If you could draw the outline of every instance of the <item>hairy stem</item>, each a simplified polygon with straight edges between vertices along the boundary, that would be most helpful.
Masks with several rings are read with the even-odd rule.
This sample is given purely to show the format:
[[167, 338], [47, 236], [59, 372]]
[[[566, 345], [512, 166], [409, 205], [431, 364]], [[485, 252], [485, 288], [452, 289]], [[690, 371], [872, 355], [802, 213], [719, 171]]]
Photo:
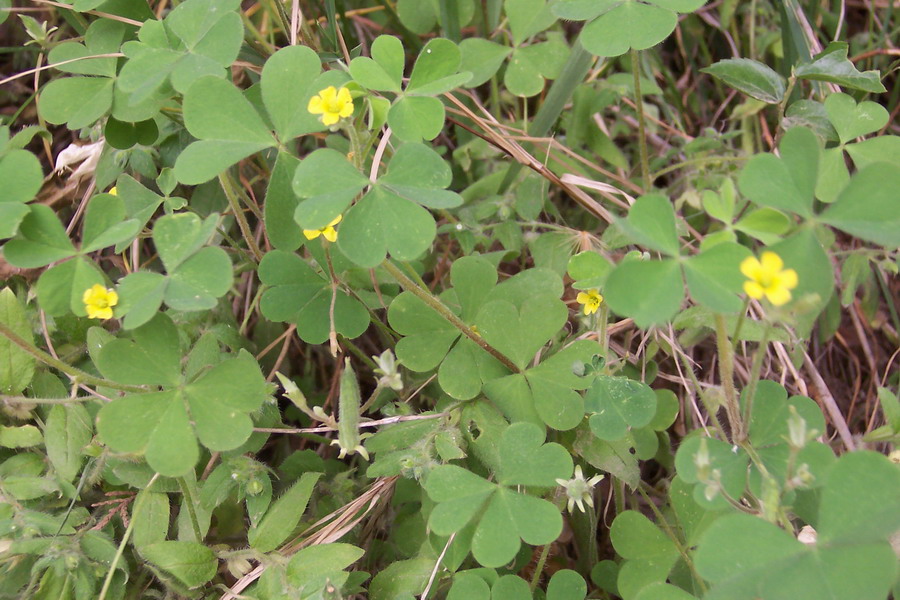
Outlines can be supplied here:
[[635, 105], [638, 121], [638, 135], [640, 159], [641, 170], [644, 193], [648, 193], [651, 189], [652, 181], [651, 183], [650, 172], [647, 143], [646, 138], [646, 126], [641, 89], [640, 76], [640, 52], [631, 48], [631, 62], [635, 100]]

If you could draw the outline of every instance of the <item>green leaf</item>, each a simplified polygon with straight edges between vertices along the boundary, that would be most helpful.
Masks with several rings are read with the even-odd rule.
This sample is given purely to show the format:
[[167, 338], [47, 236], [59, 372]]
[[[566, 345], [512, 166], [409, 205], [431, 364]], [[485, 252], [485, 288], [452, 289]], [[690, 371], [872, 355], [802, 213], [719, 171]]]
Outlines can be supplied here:
[[411, 292], [402, 292], [392, 302], [388, 310], [388, 319], [391, 327], [404, 336], [397, 344], [396, 349], [397, 356], [401, 363], [409, 369], [418, 372], [428, 371], [436, 367], [447, 353], [454, 341], [460, 336], [460, 332], [443, 317]]
[[9, 426], [0, 425], [0, 447], [11, 448], [11, 449], [32, 447], [43, 443], [43, 438], [40, 429], [33, 425]]
[[639, 327], [645, 328], [652, 324], [663, 324], [674, 316], [681, 306], [684, 296], [683, 285], [678, 263], [672, 260], [652, 261], [629, 260], [620, 264], [608, 277], [604, 291], [604, 296], [611, 309], [621, 315], [633, 318]]
[[14, 236], [17, 232], [20, 224], [25, 217], [30, 213], [30, 207], [24, 203], [12, 202], [0, 202], [0, 240]]
[[766, 65], [755, 60], [743, 58], [721, 60], [708, 67], [700, 69], [702, 72], [710, 74], [731, 87], [755, 99], [771, 104], [777, 104], [782, 102], [786, 89], [786, 81], [782, 76]]
[[198, 587], [210, 581], [215, 576], [217, 569], [217, 559], [212, 550], [202, 544], [183, 541], [163, 541], [141, 548], [141, 554], [150, 562], [176, 577], [180, 582], [190, 588]]
[[208, 76], [196, 80], [185, 93], [184, 106], [184, 122], [189, 132], [197, 138], [206, 142], [197, 142], [188, 147], [179, 157], [175, 165], [175, 177], [183, 183], [194, 184], [202, 183], [210, 179], [238, 160], [275, 144], [274, 139], [257, 111], [238, 89], [229, 82], [218, 77]]
[[830, 42], [826, 48], [808, 63], [800, 65], [794, 68], [794, 74], [800, 79], [805, 79], [835, 83], [844, 87], [871, 93], [882, 93], [887, 90], [880, 81], [880, 73], [876, 70], [862, 72], [858, 71], [855, 66], [847, 57], [849, 44], [845, 42]]
[[380, 264], [388, 253], [398, 260], [405, 261], [414, 260], [430, 248], [436, 234], [436, 225], [430, 213], [416, 203], [376, 188], [349, 210], [341, 225], [341, 233], [338, 238], [338, 247], [352, 261], [362, 267], [373, 268]]
[[266, 60], [261, 76], [262, 98], [278, 137], [282, 142], [286, 142], [302, 134], [318, 129], [319, 124], [316, 118], [307, 109], [309, 98], [321, 89], [311, 90], [311, 83], [320, 75], [321, 63], [317, 54], [307, 46], [296, 45], [282, 48]]
[[268, 552], [274, 550], [292, 534], [304, 512], [321, 473], [313, 472], [306, 472], [280, 497], [274, 502], [258, 526], [250, 528], [248, 532], [248, 540], [251, 546], [260, 552]]
[[538, 295], [522, 303], [520, 309], [508, 301], [495, 300], [486, 304], [481, 308], [475, 321], [479, 331], [485, 340], [513, 361], [520, 369], [524, 369], [537, 353], [564, 325], [568, 317], [568, 310], [560, 300], [548, 295]]
[[642, 588], [634, 598], [634, 600], [697, 600], [696, 597], [673, 585], [660, 582], [656, 582]]
[[556, 20], [545, 0], [504, 0], [505, 12], [509, 21], [509, 26], [512, 33], [514, 46], [518, 46], [531, 37], [551, 26]]
[[670, 200], [663, 195], [653, 194], [639, 197], [630, 208], [627, 219], [621, 224], [624, 230], [638, 243], [652, 249], [657, 250], [671, 256], [678, 256], [680, 247], [675, 222], [675, 213]]
[[163, 542], [167, 536], [170, 518], [170, 502], [167, 494], [144, 489], [139, 492], [134, 502], [134, 507], [131, 517], [133, 521], [133, 532], [132, 541], [135, 547], [142, 550], [150, 545]]
[[738, 183], [741, 192], [757, 204], [795, 213], [807, 218], [812, 216], [812, 206], [817, 178], [820, 147], [818, 139], [808, 128], [796, 127], [789, 130], [783, 137], [779, 146], [781, 153], [780, 158], [768, 153], [758, 154], [752, 157], [741, 172]]
[[622, 377], [598, 376], [585, 395], [585, 407], [588, 413], [592, 413], [589, 421], [591, 429], [598, 438], [609, 441], [613, 441], [623, 438], [630, 428], [640, 428], [649, 424], [656, 412], [656, 395], [645, 383]]
[[354, 58], [350, 64], [350, 72], [355, 81], [366, 88], [377, 91], [387, 91], [399, 94], [401, 90], [404, 64], [404, 52], [402, 44], [398, 38], [388, 35], [380, 35], [373, 43], [371, 49], [372, 58], [362, 57]]
[[752, 253], [745, 247], [732, 242], [722, 242], [684, 261], [685, 278], [692, 298], [716, 312], [725, 313], [737, 313], [744, 303], [739, 296], [742, 292], [742, 286], [746, 278], [740, 273], [740, 263]]
[[[0, 390], [5, 395], [18, 395], [30, 384], [34, 376], [36, 360], [33, 356], [20, 348], [5, 336], [0, 339]], [[27, 342], [32, 343], [32, 329], [21, 304], [10, 288], [6, 287], [0, 293], [0, 322]]]
[[604, 12], [583, 28], [580, 40], [585, 49], [598, 56], [613, 57], [626, 53], [630, 48], [641, 50], [649, 48], [664, 40], [674, 29], [677, 23], [677, 14], [659, 6], [660, 2], [649, 4], [634, 2], [605, 2], [598, 8]]
[[158, 273], [138, 271], [125, 276], [120, 282], [117, 289], [119, 296], [119, 304], [115, 307], [117, 316], [124, 315], [123, 328], [128, 329], [133, 329], [146, 323], [152, 319], [162, 304], [168, 284], [166, 277]]
[[400, 140], [411, 142], [434, 139], [443, 129], [445, 114], [444, 104], [438, 99], [426, 96], [408, 96], [402, 98], [392, 105], [388, 113], [387, 122]]
[[499, 450], [501, 460], [498, 481], [501, 485], [513, 486], [518, 485], [529, 486], [552, 487], [556, 486], [556, 479], [568, 479], [572, 474], [573, 467], [572, 458], [564, 447], [554, 443], [544, 443], [545, 433], [536, 425], [524, 422], [511, 424], [504, 432], [501, 438]]
[[491, 590], [485, 580], [476, 574], [468, 572], [454, 574], [453, 583], [447, 596], [447, 600], [491, 600]]
[[547, 600], [583, 600], [587, 593], [587, 586], [582, 576], [575, 571], [568, 569], [564, 569], [554, 573], [548, 585], [547, 592]]
[[740, 498], [744, 493], [747, 481], [748, 456], [743, 450], [733, 451], [731, 445], [716, 439], [696, 435], [683, 441], [675, 456], [675, 464], [678, 474], [686, 483], [695, 484], [693, 496], [695, 502], [702, 507], [708, 509], [720, 509], [729, 507], [729, 503], [718, 494], [711, 500], [705, 496], [706, 483], [699, 480], [695, 458], [701, 454], [704, 446], [709, 458], [710, 470], [719, 470], [721, 485], [731, 498]]
[[84, 254], [92, 252], [127, 241], [132, 240], [140, 230], [141, 224], [136, 219], [125, 220], [125, 208], [123, 200], [110, 194], [101, 194], [93, 197], [88, 205], [85, 215], [80, 252]]
[[465, 85], [469, 88], [480, 86], [494, 76], [512, 50], [505, 46], [482, 38], [474, 37], [465, 39], [460, 43], [461, 61], [461, 68], [472, 73], [472, 78]]
[[775, 209], [766, 207], [749, 211], [735, 224], [734, 228], [761, 241], [765, 244], [773, 244], [780, 240], [782, 236], [790, 230], [792, 222], [788, 216]]
[[471, 76], [458, 74], [461, 56], [458, 46], [451, 41], [443, 38], [436, 38], [429, 41], [420, 52], [411, 72], [409, 82], [406, 89], [407, 93], [425, 96], [434, 96], [451, 90], [465, 83]]
[[835, 129], [842, 144], [850, 142], [859, 137], [879, 131], [888, 123], [889, 115], [886, 109], [880, 104], [870, 101], [864, 101], [857, 104], [851, 95], [840, 93], [832, 93], [825, 100], [824, 105], [828, 118]]
[[424, 591], [435, 564], [432, 558], [421, 557], [412, 559], [393, 562], [379, 572], [373, 579], [369, 587], [369, 599], [374, 600], [401, 600], [412, 599]]
[[884, 163], [876, 163], [861, 170], [851, 178], [850, 182], [838, 196], [837, 200], [819, 216], [822, 221], [858, 237], [891, 248], [900, 247], [900, 200], [894, 192], [896, 185], [900, 185], [900, 171], [894, 166]]
[[165, 303], [176, 310], [191, 311], [210, 309], [214, 307], [217, 299], [227, 293], [232, 284], [233, 276], [231, 260], [221, 247], [205, 247], [192, 255], [171, 272], [165, 294]]
[[18, 237], [7, 242], [3, 248], [5, 260], [14, 266], [21, 268], [34, 268], [41, 267], [74, 255], [76, 251], [55, 213], [50, 207], [38, 203], [30, 206], [30, 212], [21, 223]]
[[[11, 150], [0, 156], [0, 181], [4, 181], [4, 193], [0, 203], [23, 203], [32, 200], [40, 189], [43, 182], [43, 172], [39, 160], [30, 152], [23, 150]], [[13, 234], [6, 235], [0, 234], [0, 238], [9, 237]]]
[[53, 124], [66, 124], [72, 131], [91, 126], [108, 112], [112, 105], [114, 80], [106, 77], [71, 77], [53, 80], [43, 88], [38, 105], [39, 110], [44, 119]]
[[90, 443], [93, 431], [92, 420], [84, 406], [79, 404], [53, 406], [47, 418], [44, 432], [45, 442], [48, 457], [61, 478], [69, 482], [79, 473], [82, 463], [82, 454], [84, 447]]
[[322, 229], [339, 215], [343, 213], [360, 191], [370, 183], [347, 159], [345, 155], [330, 149], [321, 149], [312, 153], [302, 160], [296, 170], [292, 183], [294, 192], [298, 197], [306, 199], [297, 206], [293, 219], [304, 229]]
[[819, 313], [824, 309], [834, 292], [834, 277], [833, 266], [821, 243], [812, 229], [803, 229], [769, 248], [783, 258], [786, 268], [793, 268], [798, 273], [798, 286], [792, 292], [793, 299], [805, 298], [806, 311], [797, 317], [796, 327], [801, 337], [805, 337]]
[[[88, 56], [118, 52], [126, 31], [125, 23], [106, 19], [101, 19], [91, 23], [84, 36], [84, 44], [73, 42], [64, 42], [52, 48], [48, 56], [48, 63], [53, 64]], [[116, 77], [116, 58], [94, 58], [69, 63], [55, 68], [69, 73], [110, 77]]]
[[366, 330], [369, 324], [369, 315], [364, 305], [341, 290], [333, 291], [330, 281], [316, 272], [297, 255], [276, 250], [266, 254], [259, 266], [259, 275], [262, 282], [270, 287], [264, 292], [260, 302], [260, 309], [267, 318], [276, 321], [289, 321], [297, 324], [297, 333], [305, 342], [318, 344], [325, 342], [329, 336], [332, 316], [335, 331], [350, 339], [356, 338]]
[[264, 203], [264, 219], [267, 237], [275, 248], [287, 251], [293, 251], [301, 246], [304, 239], [301, 229], [294, 220], [294, 215], [300, 199], [293, 191], [292, 182], [294, 174], [300, 163], [299, 159], [286, 152], [279, 152], [269, 180]]
[[680, 555], [672, 541], [653, 523], [645, 516], [636, 511], [629, 510], [621, 513], [617, 516], [610, 530], [610, 538], [618, 554], [627, 560], [620, 567], [617, 583], [620, 593], [625, 597], [632, 597], [642, 588], [652, 583], [664, 582]]
[[535, 497], [517, 493], [505, 488], [500, 488], [493, 496], [483, 513], [472, 539], [472, 554], [479, 563], [488, 568], [498, 568], [512, 560], [520, 549], [520, 539], [531, 545], [542, 545], [550, 543], [558, 537], [562, 530], [562, 518], [556, 507], [551, 503]]
[[213, 215], [202, 221], [195, 213], [181, 213], [162, 216], [155, 222], [153, 230], [153, 240], [160, 257], [166, 269], [170, 273], [174, 272], [182, 263], [195, 253], [209, 240], [215, 229], [218, 215]]
[[78, 316], [86, 316], [86, 311], [83, 296], [84, 292], [95, 284], [106, 285], [104, 275], [94, 263], [82, 257], [76, 257], [75, 259], [61, 263], [44, 272], [39, 279], [35, 289], [41, 306], [49, 315], [58, 316], [71, 312]]

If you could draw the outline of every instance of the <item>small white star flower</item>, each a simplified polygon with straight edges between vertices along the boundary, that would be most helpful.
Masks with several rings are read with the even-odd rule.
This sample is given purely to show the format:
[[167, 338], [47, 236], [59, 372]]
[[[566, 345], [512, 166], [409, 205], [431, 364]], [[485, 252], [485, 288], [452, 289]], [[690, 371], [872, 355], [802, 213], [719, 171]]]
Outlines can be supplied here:
[[567, 504], [567, 509], [571, 513], [576, 504], [581, 512], [585, 512], [584, 504], [586, 503], [589, 507], [594, 508], [593, 495], [593, 489], [604, 477], [604, 475], [597, 475], [587, 480], [584, 477], [581, 466], [577, 465], [575, 468], [574, 478], [568, 480], [564, 479], [556, 479], [557, 484], [564, 488], [568, 499]]

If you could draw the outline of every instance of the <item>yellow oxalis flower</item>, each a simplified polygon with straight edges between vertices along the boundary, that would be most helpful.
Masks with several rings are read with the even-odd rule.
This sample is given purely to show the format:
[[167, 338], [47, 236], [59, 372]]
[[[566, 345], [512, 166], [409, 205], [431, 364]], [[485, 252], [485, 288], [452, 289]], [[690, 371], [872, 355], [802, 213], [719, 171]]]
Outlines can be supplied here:
[[117, 196], [117, 187], [115, 186], [113, 186], [107, 193], [114, 196]]
[[348, 88], [342, 87], [338, 90], [334, 86], [330, 86], [318, 92], [318, 95], [312, 97], [308, 105], [308, 110], [311, 114], [318, 115], [322, 115], [321, 120], [324, 125], [329, 126], [336, 124], [343, 118], [350, 117], [354, 110], [352, 99]]
[[342, 215], [339, 215], [325, 227], [321, 229], [313, 230], [303, 230], [303, 235], [309, 240], [317, 239], [320, 235], [330, 242], [335, 242], [337, 238], [337, 232], [334, 226], [342, 220]]
[[584, 315], [591, 315], [597, 311], [603, 301], [603, 297], [597, 289], [592, 289], [578, 293], [576, 299], [578, 303], [584, 305]]
[[792, 269], [784, 269], [784, 263], [780, 256], [770, 251], [764, 251], [759, 260], [755, 257], [751, 256], [741, 262], [740, 271], [749, 279], [743, 283], [744, 290], [750, 298], [759, 299], [764, 297], [772, 304], [776, 306], [784, 305], [792, 299], [791, 290], [798, 285], [798, 277], [796, 271]]
[[84, 292], [83, 297], [83, 301], [85, 305], [88, 317], [94, 319], [110, 319], [113, 315], [112, 307], [118, 303], [118, 294], [112, 289], [108, 289], [99, 284], [95, 284]]

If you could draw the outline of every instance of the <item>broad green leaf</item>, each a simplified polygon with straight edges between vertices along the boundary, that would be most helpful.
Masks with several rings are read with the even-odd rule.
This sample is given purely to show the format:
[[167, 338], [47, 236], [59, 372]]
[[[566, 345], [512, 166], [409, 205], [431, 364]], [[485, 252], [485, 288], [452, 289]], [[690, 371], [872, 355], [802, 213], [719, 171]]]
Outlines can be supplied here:
[[610, 7], [583, 28], [580, 40], [585, 49], [598, 56], [613, 57], [626, 53], [630, 48], [641, 50], [652, 47], [666, 38], [674, 29], [677, 23], [677, 15], [670, 10], [658, 6], [659, 2], [648, 4], [636, 2], [618, 2], [614, 3], [604, 0], [602, 6]]
[[900, 182], [900, 171], [894, 166], [884, 163], [876, 163], [861, 170], [851, 178], [850, 182], [838, 196], [837, 200], [819, 216], [822, 221], [858, 237], [891, 248], [900, 247], [900, 199], [895, 192]]
[[472, 554], [478, 562], [487, 568], [498, 568], [512, 560], [520, 549], [520, 539], [531, 545], [542, 545], [550, 543], [558, 537], [562, 530], [562, 517], [554, 505], [548, 501], [515, 492], [501, 487], [493, 496], [483, 513], [474, 534], [472, 541]]
[[527, 582], [516, 575], [508, 574], [499, 578], [492, 588], [492, 600], [531, 600], [532, 594]]
[[678, 551], [672, 541], [653, 523], [645, 516], [638, 512], [630, 510], [621, 513], [617, 516], [610, 530], [610, 538], [618, 554], [627, 560], [621, 565], [618, 576], [617, 586], [621, 594], [626, 597], [632, 597], [642, 588], [652, 583], [665, 581], [670, 571], [679, 557]]
[[163, 541], [141, 548], [140, 552], [150, 562], [176, 577], [180, 582], [190, 588], [198, 587], [212, 580], [216, 574], [218, 562], [212, 550], [203, 544], [183, 541]]
[[448, 91], [464, 83], [470, 76], [465, 77], [463, 81], [457, 76], [461, 58], [458, 46], [450, 40], [439, 38], [435, 38], [428, 42], [420, 52], [411, 72], [406, 92], [421, 95], [437, 95]]
[[169, 282], [165, 294], [165, 303], [175, 310], [194, 311], [214, 308], [217, 299], [227, 293], [232, 284], [233, 276], [231, 260], [221, 247], [205, 247], [192, 255], [170, 273]]
[[53, 406], [47, 418], [44, 433], [47, 455], [60, 477], [70, 482], [79, 472], [82, 462], [82, 450], [90, 443], [93, 431], [92, 420], [86, 409], [80, 404]]
[[373, 43], [371, 49], [372, 58], [358, 57], [352, 60], [350, 66], [350, 73], [359, 84], [366, 88], [378, 91], [388, 91], [400, 94], [401, 88], [405, 58], [402, 44], [398, 38], [390, 35], [380, 35]]
[[684, 272], [689, 291], [693, 299], [715, 311], [722, 313], [737, 313], [744, 303], [739, 296], [742, 292], [742, 285], [746, 279], [740, 271], [740, 263], [752, 253], [745, 247], [731, 242], [722, 242], [684, 261]]
[[[100, 19], [91, 23], [84, 36], [84, 44], [68, 41], [53, 47], [48, 56], [48, 63], [53, 64], [93, 55], [117, 53], [127, 30], [124, 23], [107, 19]], [[56, 67], [61, 71], [77, 74], [116, 77], [116, 58], [94, 58], [70, 63]]]
[[464, 85], [469, 88], [480, 86], [496, 74], [506, 58], [511, 53], [511, 49], [503, 45], [481, 38], [474, 37], [465, 39], [460, 43], [461, 61], [461, 68], [472, 73], [472, 78]]
[[669, 260], [653, 261], [628, 260], [620, 264], [609, 276], [603, 291], [605, 299], [612, 310], [621, 315], [631, 317], [639, 327], [645, 328], [653, 324], [662, 324], [672, 318], [681, 306], [684, 296], [683, 285], [679, 266], [677, 262]]
[[83, 257], [75, 258], [57, 265], [44, 272], [39, 279], [35, 288], [40, 306], [50, 315], [57, 316], [71, 312], [78, 316], [86, 316], [86, 311], [83, 296], [84, 292], [96, 284], [106, 286], [105, 276], [97, 265]]
[[580, 424], [584, 417], [584, 400], [576, 390], [585, 389], [590, 383], [588, 378], [581, 378], [573, 373], [573, 364], [589, 362], [592, 356], [599, 353], [599, 347], [594, 341], [582, 340], [574, 343], [541, 362], [537, 367], [527, 370], [525, 376], [533, 398], [534, 409], [546, 425], [557, 430], [569, 430]]
[[601, 286], [612, 269], [610, 262], [598, 253], [594, 251], [585, 251], [572, 256], [569, 260], [567, 267], [567, 273], [574, 281], [573, 288], [581, 290], [592, 288], [598, 288]]
[[21, 221], [30, 213], [30, 207], [24, 203], [12, 202], [0, 202], [0, 240], [14, 236], [17, 232]]
[[447, 596], [447, 600], [491, 600], [491, 590], [485, 580], [476, 574], [468, 572], [454, 574], [453, 583]]
[[267, 318], [276, 321], [289, 321], [297, 324], [297, 334], [308, 343], [324, 343], [329, 337], [332, 315], [334, 331], [350, 339], [356, 338], [365, 331], [369, 323], [369, 313], [361, 303], [341, 290], [333, 290], [330, 281], [317, 273], [297, 255], [276, 250], [266, 254], [259, 266], [259, 275], [262, 282], [270, 287], [264, 292], [260, 302], [260, 309]]
[[316, 53], [307, 46], [296, 45], [282, 48], [266, 60], [261, 77], [262, 98], [278, 137], [284, 143], [308, 131], [307, 123], [311, 121], [307, 108], [310, 94], [310, 83], [317, 78], [321, 70], [321, 62]]
[[[0, 156], [0, 181], [4, 181], [4, 192], [0, 203], [24, 203], [32, 200], [40, 189], [43, 182], [43, 173], [40, 162], [32, 153], [25, 150], [11, 150]], [[9, 237], [13, 234], [4, 235], [0, 231], [0, 238]]]
[[783, 259], [786, 268], [792, 268], [798, 273], [798, 286], [791, 292], [794, 299], [805, 298], [806, 311], [797, 317], [796, 327], [801, 337], [805, 337], [819, 313], [826, 305], [834, 292], [834, 278], [833, 265], [813, 230], [803, 229], [769, 248]]
[[213, 215], [202, 221], [195, 213], [181, 213], [162, 216], [155, 222], [153, 230], [153, 238], [154, 244], [166, 269], [170, 273], [174, 272], [181, 264], [200, 249], [211, 237], [216, 227], [217, 215]]
[[547, 592], [547, 600], [583, 600], [587, 593], [587, 586], [583, 578], [575, 571], [568, 569], [563, 569], [554, 573], [548, 585]]
[[132, 542], [136, 548], [143, 549], [150, 545], [162, 542], [166, 539], [170, 520], [170, 503], [168, 494], [145, 489], [140, 491], [135, 499], [133, 511], [131, 517], [134, 523], [133, 528]]
[[765, 244], [774, 244], [791, 228], [792, 222], [788, 216], [773, 208], [766, 207], [749, 211], [734, 224], [734, 228], [761, 241]]
[[620, 440], [630, 428], [641, 428], [650, 423], [656, 412], [656, 394], [644, 383], [623, 377], [598, 376], [585, 395], [585, 407], [588, 413], [592, 413], [589, 421], [591, 429], [598, 438], [609, 441]]
[[544, 443], [545, 433], [536, 425], [529, 423], [514, 423], [505, 430], [502, 436], [499, 449], [501, 460], [498, 481], [501, 485], [513, 486], [518, 485], [529, 486], [552, 487], [556, 486], [556, 479], [568, 479], [572, 474], [573, 465], [571, 456], [565, 448], [555, 443]]
[[392, 105], [388, 113], [387, 122], [399, 139], [410, 142], [415, 142], [434, 139], [443, 129], [445, 114], [444, 104], [437, 98], [426, 96], [408, 96], [402, 98]]
[[535, 355], [562, 327], [568, 318], [568, 311], [564, 304], [556, 298], [548, 295], [537, 295], [522, 304], [520, 308], [507, 301], [497, 300], [487, 303], [481, 308], [475, 321], [479, 331], [485, 340], [510, 359], [522, 370]]
[[302, 160], [294, 173], [292, 185], [294, 193], [303, 199], [295, 210], [294, 219], [303, 229], [321, 229], [345, 211], [355, 197], [370, 182], [347, 159], [345, 155], [330, 149], [321, 149], [312, 153]]
[[504, 5], [513, 39], [513, 43], [516, 47], [531, 37], [551, 26], [556, 20], [545, 0], [505, 0]]
[[742, 171], [738, 181], [741, 192], [758, 205], [771, 207], [808, 217], [812, 217], [812, 206], [817, 178], [820, 148], [818, 140], [810, 130], [802, 127], [795, 127], [784, 135], [779, 146], [781, 153], [780, 157], [767, 153], [757, 154], [749, 160]]
[[112, 106], [114, 80], [106, 77], [72, 77], [53, 80], [43, 88], [38, 105], [42, 117], [49, 122], [55, 124], [66, 124], [70, 129], [75, 130], [90, 126], [106, 114]]
[[840, 93], [832, 93], [825, 99], [824, 106], [828, 117], [835, 129], [842, 144], [850, 142], [859, 137], [878, 131], [888, 123], [889, 115], [886, 109], [880, 104], [870, 101], [864, 101], [857, 104], [851, 95]]
[[117, 289], [119, 296], [119, 303], [115, 308], [115, 314], [125, 316], [123, 323], [124, 329], [134, 329], [150, 321], [160, 308], [169, 282], [163, 274], [143, 271], [136, 271], [126, 276], [120, 281]]
[[292, 155], [286, 152], [279, 152], [269, 180], [264, 203], [264, 220], [266, 228], [266, 235], [274, 247], [286, 251], [293, 251], [301, 246], [304, 239], [301, 229], [294, 220], [294, 216], [299, 200], [292, 187], [292, 181], [300, 161]]
[[638, 243], [652, 249], [657, 250], [671, 256], [678, 256], [680, 246], [676, 230], [674, 209], [670, 200], [662, 195], [654, 194], [639, 197], [629, 210], [628, 216], [622, 226], [626, 233]]
[[786, 82], [782, 76], [766, 65], [755, 60], [743, 58], [721, 60], [708, 67], [701, 69], [702, 72], [707, 73], [719, 79], [731, 87], [758, 100], [771, 104], [778, 104], [783, 100], [786, 89]]
[[855, 144], [846, 145], [844, 149], [851, 157], [855, 166], [860, 170], [864, 169], [874, 163], [881, 162], [889, 163], [900, 168], [900, 136], [884, 135], [874, 137]]
[[[18, 395], [30, 384], [34, 376], [35, 368], [35, 358], [20, 348], [5, 336], [0, 339], [0, 390], [5, 395]], [[32, 329], [21, 304], [10, 288], [6, 287], [0, 293], [0, 322], [27, 342], [32, 342]]]
[[80, 253], [89, 253], [124, 242], [132, 240], [140, 230], [141, 223], [134, 219], [125, 220], [125, 206], [123, 200], [110, 194], [100, 194], [93, 197], [88, 205], [85, 215]]
[[380, 264], [388, 253], [395, 258], [402, 261], [414, 260], [430, 248], [436, 234], [436, 225], [430, 213], [419, 205], [411, 201], [376, 188], [348, 211], [341, 225], [341, 233], [338, 238], [338, 247], [352, 261], [361, 267], [372, 268]]
[[369, 600], [400, 600], [413, 599], [424, 591], [433, 570], [435, 562], [432, 558], [421, 557], [412, 559], [393, 562], [375, 575], [369, 587]]
[[453, 343], [461, 333], [443, 317], [411, 292], [403, 292], [394, 299], [388, 310], [388, 321], [396, 331], [404, 336], [397, 344], [396, 349], [397, 356], [403, 365], [413, 371], [421, 372], [430, 370], [436, 367], [444, 357]]
[[19, 233], [16, 238], [7, 242], [3, 247], [4, 259], [14, 266], [21, 268], [37, 268], [73, 256], [76, 252], [58, 218], [53, 210], [47, 206], [39, 204], [30, 205], [30, 212], [23, 220], [19, 228]]
[[33, 425], [7, 426], [0, 425], [0, 447], [13, 449], [20, 448], [26, 448], [38, 445], [43, 442], [43, 437], [40, 429]]
[[97, 368], [107, 378], [123, 383], [134, 384], [177, 385], [181, 379], [180, 352], [177, 330], [169, 317], [163, 315], [158, 315], [148, 323], [131, 332], [131, 340], [121, 338], [115, 339], [103, 345], [98, 356], [94, 357]]
[[274, 502], [258, 526], [249, 530], [248, 535], [248, 540], [251, 546], [260, 552], [268, 552], [274, 550], [292, 534], [304, 512], [313, 492], [315, 486], [322, 473], [309, 472], [304, 474], [285, 493]]
[[696, 597], [686, 592], [682, 589], [676, 586], [667, 583], [657, 582], [642, 588], [634, 598], [634, 600], [697, 600]]
[[884, 93], [886, 89], [880, 80], [880, 73], [876, 70], [862, 72], [858, 71], [855, 66], [847, 57], [849, 46], [847, 42], [836, 42], [831, 43], [809, 63], [800, 65], [794, 68], [794, 74], [800, 79], [804, 79], [830, 82], [849, 88], [874, 93]]

